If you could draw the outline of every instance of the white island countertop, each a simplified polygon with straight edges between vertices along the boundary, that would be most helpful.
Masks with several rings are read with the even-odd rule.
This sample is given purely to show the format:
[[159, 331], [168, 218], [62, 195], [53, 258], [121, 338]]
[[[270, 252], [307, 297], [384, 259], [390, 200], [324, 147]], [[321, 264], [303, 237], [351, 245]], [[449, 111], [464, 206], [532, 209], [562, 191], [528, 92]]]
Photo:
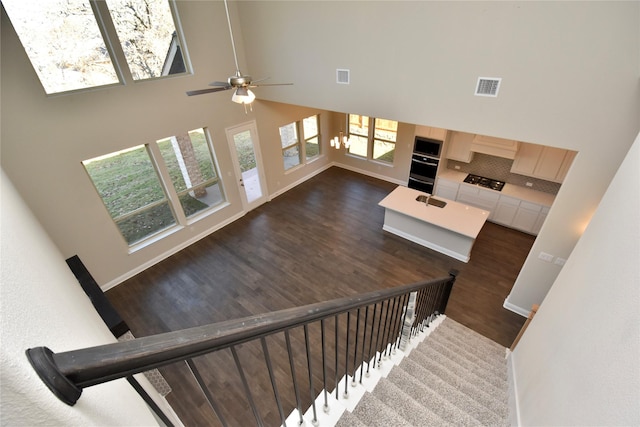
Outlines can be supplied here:
[[414, 218], [437, 226], [450, 231], [475, 239], [489, 216], [489, 212], [481, 209], [466, 205], [437, 196], [433, 198], [441, 200], [447, 203], [446, 207], [442, 208], [416, 201], [417, 196], [428, 194], [423, 192], [402, 186], [399, 186], [382, 200], [379, 205], [385, 208]]

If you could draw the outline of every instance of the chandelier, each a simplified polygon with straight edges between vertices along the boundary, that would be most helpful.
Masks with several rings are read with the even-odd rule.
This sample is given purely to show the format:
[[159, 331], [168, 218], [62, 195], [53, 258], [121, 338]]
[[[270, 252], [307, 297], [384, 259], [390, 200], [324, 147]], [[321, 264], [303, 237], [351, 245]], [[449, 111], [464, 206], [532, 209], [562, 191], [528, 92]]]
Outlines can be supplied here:
[[342, 131], [340, 131], [338, 136], [337, 136], [330, 140], [330, 143], [331, 147], [335, 147], [336, 149], [340, 149], [341, 145], [345, 145], [343, 146], [348, 150], [351, 144], [350, 140], [347, 136], [346, 137]]

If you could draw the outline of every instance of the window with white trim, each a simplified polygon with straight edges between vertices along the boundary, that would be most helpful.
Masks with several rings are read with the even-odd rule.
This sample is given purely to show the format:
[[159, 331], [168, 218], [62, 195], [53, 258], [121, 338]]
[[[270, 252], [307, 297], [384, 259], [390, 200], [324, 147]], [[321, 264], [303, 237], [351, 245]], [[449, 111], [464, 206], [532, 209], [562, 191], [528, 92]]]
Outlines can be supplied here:
[[[156, 147], [146, 144], [87, 160], [82, 162], [87, 172], [112, 219], [128, 245], [133, 246], [160, 234], [164, 231], [179, 225], [186, 225], [189, 219], [204, 211], [220, 205], [225, 201], [206, 129], [200, 128], [185, 134], [162, 139], [156, 142]], [[170, 176], [170, 184], [164, 180], [160, 176]]]
[[395, 146], [397, 138], [397, 132], [398, 122], [396, 121], [353, 114], [348, 114], [348, 132], [350, 143], [349, 154], [368, 159], [392, 164], [394, 160]]
[[[285, 171], [304, 163], [307, 163], [320, 155], [320, 134], [319, 119], [318, 115], [314, 115], [299, 121], [293, 122], [279, 128], [284, 167]], [[302, 134], [302, 138], [298, 137]]]
[[[46, 93], [53, 94], [121, 83], [130, 79], [140, 80], [160, 77], [187, 72], [187, 62], [184, 57], [183, 41], [179, 29], [174, 0], [110, 0], [106, 1], [88, 0], [1, 0], [6, 11]], [[118, 67], [117, 58], [125, 58], [130, 74], [123, 73], [124, 64]]]

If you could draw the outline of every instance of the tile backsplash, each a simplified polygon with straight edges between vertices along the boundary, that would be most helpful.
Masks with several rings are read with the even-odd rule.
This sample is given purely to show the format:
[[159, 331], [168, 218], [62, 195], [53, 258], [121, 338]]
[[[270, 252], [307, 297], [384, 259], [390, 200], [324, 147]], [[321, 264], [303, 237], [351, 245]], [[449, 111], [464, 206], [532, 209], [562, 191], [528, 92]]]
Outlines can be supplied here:
[[[513, 160], [479, 153], [475, 153], [473, 161], [469, 163], [460, 162], [448, 159], [447, 168], [454, 170], [482, 176], [489, 178], [503, 181], [513, 185], [520, 186], [555, 195], [559, 191], [561, 184], [516, 174], [510, 172]], [[533, 183], [533, 187], [526, 187], [527, 182]], [[459, 169], [454, 168], [459, 165]]]

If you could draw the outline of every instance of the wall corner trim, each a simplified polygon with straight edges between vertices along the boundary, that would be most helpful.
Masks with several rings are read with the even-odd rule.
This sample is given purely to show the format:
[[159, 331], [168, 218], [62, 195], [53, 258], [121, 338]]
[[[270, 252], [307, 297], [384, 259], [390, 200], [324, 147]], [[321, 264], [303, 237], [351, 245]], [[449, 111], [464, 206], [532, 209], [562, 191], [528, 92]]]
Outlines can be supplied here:
[[522, 316], [526, 318], [529, 316], [530, 310], [525, 309], [509, 302], [509, 300], [508, 302], [509, 297], [508, 295], [503, 304], [504, 308]]

